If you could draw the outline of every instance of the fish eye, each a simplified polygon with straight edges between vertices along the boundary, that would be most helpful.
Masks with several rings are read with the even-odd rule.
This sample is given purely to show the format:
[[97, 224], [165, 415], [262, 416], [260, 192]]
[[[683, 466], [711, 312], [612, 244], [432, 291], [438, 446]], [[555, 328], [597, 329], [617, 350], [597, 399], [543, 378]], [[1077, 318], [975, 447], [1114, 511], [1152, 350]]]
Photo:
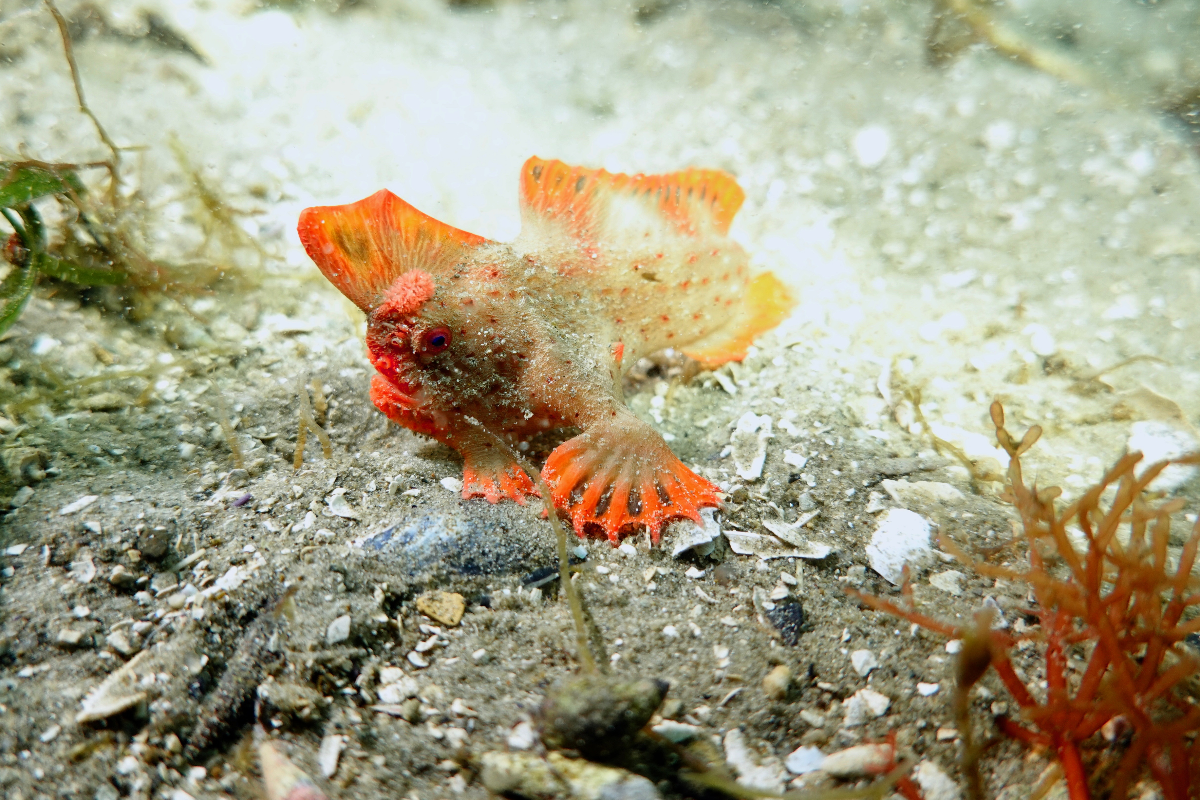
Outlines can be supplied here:
[[421, 337], [421, 352], [427, 355], [431, 355], [439, 353], [443, 351], [450, 345], [452, 337], [449, 329], [445, 327], [437, 327], [424, 332]]

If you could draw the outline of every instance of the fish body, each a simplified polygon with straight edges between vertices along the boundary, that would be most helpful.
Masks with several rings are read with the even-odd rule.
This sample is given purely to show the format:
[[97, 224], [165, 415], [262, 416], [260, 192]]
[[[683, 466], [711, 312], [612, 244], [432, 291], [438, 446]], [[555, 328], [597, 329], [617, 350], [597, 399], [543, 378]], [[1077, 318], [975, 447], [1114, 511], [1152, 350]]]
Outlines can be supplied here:
[[639, 358], [667, 347], [678, 348], [708, 368], [742, 358], [755, 336], [781, 322], [792, 304], [785, 289], [769, 272], [751, 276], [746, 253], [726, 232], [744, 197], [733, 178], [719, 171], [695, 170], [656, 176], [616, 174], [531, 158], [521, 174], [522, 231], [513, 243], [493, 242], [434, 220], [385, 190], [354, 204], [305, 209], [298, 224], [301, 241], [326, 277], [368, 315], [367, 351], [377, 373], [372, 379], [371, 399], [391, 420], [450, 445], [464, 457], [464, 496], [523, 503], [538, 490], [504, 447], [550, 429], [573, 427], [582, 431], [551, 453], [542, 471], [556, 507], [570, 518], [580, 536], [598, 528], [614, 543], [628, 530], [645, 525], [656, 542], [664, 521], [684, 517], [700, 521], [699, 508], [719, 505], [718, 488], [680, 463], [658, 433], [627, 410], [621, 395], [621, 377]]

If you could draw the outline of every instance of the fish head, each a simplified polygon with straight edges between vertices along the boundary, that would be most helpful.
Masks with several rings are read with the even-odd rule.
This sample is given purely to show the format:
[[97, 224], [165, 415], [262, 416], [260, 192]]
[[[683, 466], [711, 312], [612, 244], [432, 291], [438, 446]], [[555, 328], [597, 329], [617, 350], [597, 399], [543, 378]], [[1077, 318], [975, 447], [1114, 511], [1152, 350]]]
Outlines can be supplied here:
[[476, 285], [447, 278], [434, 279], [422, 270], [413, 270], [402, 275], [385, 294], [381, 303], [368, 315], [367, 345], [372, 365], [415, 407], [432, 414], [462, 411], [484, 417], [493, 412], [506, 387], [515, 389], [527, 355], [519, 345], [529, 338], [519, 333], [512, 335], [514, 309], [479, 296]]

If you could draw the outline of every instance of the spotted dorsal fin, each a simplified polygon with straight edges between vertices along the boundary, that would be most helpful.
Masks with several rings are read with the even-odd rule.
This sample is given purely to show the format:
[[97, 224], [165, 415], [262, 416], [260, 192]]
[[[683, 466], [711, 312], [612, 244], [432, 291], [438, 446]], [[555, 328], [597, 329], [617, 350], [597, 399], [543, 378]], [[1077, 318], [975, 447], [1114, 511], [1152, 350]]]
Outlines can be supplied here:
[[520, 183], [523, 231], [565, 231], [572, 237], [584, 243], [605, 242], [645, 238], [725, 236], [732, 220], [744, 200], [744, 193], [733, 177], [721, 171], [696, 169], [661, 175], [630, 175], [570, 166], [560, 161], [533, 157], [526, 162], [522, 170]]
[[489, 243], [487, 239], [455, 228], [426, 215], [387, 190], [381, 190], [367, 198], [347, 205], [312, 207], [302, 211], [298, 227], [299, 237], [310, 257], [334, 286], [366, 313], [381, 303], [385, 293], [401, 275], [419, 269], [436, 276], [450, 266], [462, 260], [471, 249]]

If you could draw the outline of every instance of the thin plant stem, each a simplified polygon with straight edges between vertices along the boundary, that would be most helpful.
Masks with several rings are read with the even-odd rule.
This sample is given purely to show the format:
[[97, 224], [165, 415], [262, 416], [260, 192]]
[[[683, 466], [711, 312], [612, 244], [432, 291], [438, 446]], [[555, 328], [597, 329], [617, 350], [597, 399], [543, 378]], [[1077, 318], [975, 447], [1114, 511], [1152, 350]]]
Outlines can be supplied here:
[[500, 437], [468, 415], [467, 420], [494, 441], [505, 451], [536, 481], [548, 520], [556, 536], [560, 570], [558, 575], [572, 615], [577, 640], [578, 656], [582, 671], [586, 673], [601, 672], [590, 646], [588, 631], [582, 600], [571, 578], [567, 534], [553, 505], [551, 492], [541, 477], [540, 472], [523, 456]]
[[55, 20], [59, 30], [80, 110], [91, 120], [100, 138], [110, 151], [112, 160], [108, 166], [111, 176], [110, 195], [115, 202], [119, 182], [120, 154], [119, 149], [111, 138], [98, 118], [92, 111], [86, 102], [81, 79], [69, 33], [67, 22], [52, 0], [43, 0]]

